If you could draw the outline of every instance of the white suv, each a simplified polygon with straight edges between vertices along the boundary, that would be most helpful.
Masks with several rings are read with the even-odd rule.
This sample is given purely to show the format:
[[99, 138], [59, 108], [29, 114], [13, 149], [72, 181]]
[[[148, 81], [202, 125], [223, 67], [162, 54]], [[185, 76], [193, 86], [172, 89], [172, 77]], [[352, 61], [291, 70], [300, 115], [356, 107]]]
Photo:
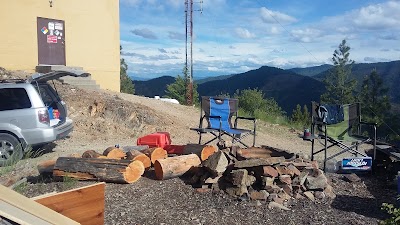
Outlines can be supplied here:
[[90, 75], [84, 71], [74, 70], [72, 71], [56, 71], [44, 74], [35, 74], [31, 77], [25, 80], [18, 79], [8, 80], [0, 80], [0, 166], [9, 165], [21, 159], [28, 146], [33, 146], [48, 143], [66, 137], [73, 129], [73, 121], [67, 117], [67, 108], [57, 93], [47, 82], [47, 81], [65, 76], [85, 77]]

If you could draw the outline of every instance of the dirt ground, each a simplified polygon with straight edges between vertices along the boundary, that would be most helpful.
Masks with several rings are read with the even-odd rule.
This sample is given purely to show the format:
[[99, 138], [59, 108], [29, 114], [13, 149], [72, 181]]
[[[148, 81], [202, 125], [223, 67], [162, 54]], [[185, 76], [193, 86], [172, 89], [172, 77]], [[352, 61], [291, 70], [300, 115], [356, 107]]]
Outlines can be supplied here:
[[[314, 202], [303, 199], [294, 199], [287, 203], [291, 211], [269, 210], [265, 202], [255, 201], [240, 201], [223, 193], [209, 191], [202, 194], [179, 178], [162, 181], [155, 180], [151, 170], [138, 181], [132, 184], [106, 184], [106, 207], [105, 218], [106, 224], [235, 224], [374, 224], [388, 216], [380, 210], [382, 202], [395, 202], [396, 188], [393, 182], [380, 181], [376, 175], [370, 174], [361, 176], [362, 181], [354, 183], [344, 181], [341, 174], [327, 174], [337, 196], [334, 200], [326, 200]], [[53, 182], [40, 176], [36, 168], [37, 164], [42, 161], [92, 149], [102, 153], [107, 147], [117, 144], [121, 146], [136, 145], [137, 138], [147, 134], [159, 131], [165, 131], [171, 134], [172, 144], [198, 143], [198, 135], [189, 128], [198, 126], [200, 114], [199, 108], [179, 105], [150, 98], [107, 91], [99, 91], [83, 90], [73, 86], [62, 84], [56, 81], [55, 87], [68, 106], [69, 117], [74, 120], [74, 131], [68, 138], [54, 142], [40, 149], [10, 168], [0, 168], [0, 183], [7, 186], [25, 177], [29, 180], [20, 191], [25, 195], [31, 197], [54, 191], [60, 191], [93, 183], [91, 182], [76, 182], [68, 188], [63, 182]], [[298, 137], [301, 131], [274, 124], [257, 121], [256, 146], [266, 145], [296, 153], [301, 153], [306, 157], [310, 154], [311, 144]], [[0, 76], [26, 76], [22, 71], [10, 74], [0, 71]], [[248, 127], [252, 124], [245, 122], [241, 126]]]

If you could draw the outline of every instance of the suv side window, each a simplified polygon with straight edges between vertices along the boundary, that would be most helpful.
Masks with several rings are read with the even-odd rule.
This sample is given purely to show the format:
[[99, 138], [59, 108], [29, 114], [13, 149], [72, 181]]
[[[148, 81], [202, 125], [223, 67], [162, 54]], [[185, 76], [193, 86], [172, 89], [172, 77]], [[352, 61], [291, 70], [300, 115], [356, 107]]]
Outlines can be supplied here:
[[0, 111], [10, 110], [19, 109], [31, 108], [31, 103], [28, 95], [25, 89], [23, 88], [2, 88], [4, 89], [0, 89]]

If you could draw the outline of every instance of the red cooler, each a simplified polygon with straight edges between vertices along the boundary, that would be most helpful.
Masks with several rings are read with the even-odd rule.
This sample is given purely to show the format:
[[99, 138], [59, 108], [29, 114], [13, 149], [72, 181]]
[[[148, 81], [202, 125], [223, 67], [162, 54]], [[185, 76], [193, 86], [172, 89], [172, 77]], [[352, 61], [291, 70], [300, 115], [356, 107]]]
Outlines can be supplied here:
[[170, 134], [167, 132], [157, 132], [138, 138], [137, 141], [137, 145], [147, 145], [150, 147], [160, 147], [164, 148], [166, 146], [171, 144]]

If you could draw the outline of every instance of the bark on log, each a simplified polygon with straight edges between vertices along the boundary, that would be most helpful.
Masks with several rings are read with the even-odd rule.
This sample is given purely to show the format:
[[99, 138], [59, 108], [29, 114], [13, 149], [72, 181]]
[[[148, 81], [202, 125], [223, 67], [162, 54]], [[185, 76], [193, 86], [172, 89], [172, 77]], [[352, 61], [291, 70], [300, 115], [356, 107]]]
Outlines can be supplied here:
[[140, 151], [143, 153], [148, 156], [153, 164], [159, 159], [164, 159], [168, 157], [167, 151], [162, 148], [158, 147], [153, 147], [155, 148], [150, 148]]
[[191, 168], [199, 166], [201, 163], [200, 158], [195, 154], [191, 154], [187, 155], [184, 155], [162, 159], [158, 159], [154, 164], [155, 173], [157, 179], [162, 180], [178, 177], [184, 174], [190, 170]]
[[184, 147], [182, 155], [183, 154], [185, 155], [190, 154], [194, 154], [198, 155], [202, 162], [203, 161], [204, 161], [210, 156], [216, 152], [217, 152], [217, 148], [215, 146], [207, 145], [192, 144], [188, 144]]
[[124, 159], [120, 160], [114, 159], [83, 158], [82, 158], [59, 157], [56, 162], [53, 172], [53, 176], [57, 177], [61, 177], [63, 176], [75, 178], [79, 180], [92, 180], [109, 182], [118, 183], [132, 183], [138, 180], [143, 174], [145, 169], [142, 162], [138, 161], [133, 161]]
[[100, 158], [100, 156], [105, 156], [99, 153], [94, 150], [88, 150], [86, 151], [82, 154], [82, 158]]
[[53, 160], [49, 160], [43, 161], [39, 163], [38, 162], [37, 168], [40, 174], [51, 174], [53, 171], [56, 161], [55, 159], [51, 159]]
[[133, 160], [137, 160], [142, 162], [145, 168], [145, 169], [149, 169], [151, 166], [151, 161], [149, 157], [143, 153], [137, 150], [131, 150], [127, 152], [126, 153], [126, 159]]
[[116, 147], [108, 147], [103, 153], [104, 156], [107, 156], [107, 158], [114, 159], [122, 159], [126, 157], [126, 153], [123, 150]]

